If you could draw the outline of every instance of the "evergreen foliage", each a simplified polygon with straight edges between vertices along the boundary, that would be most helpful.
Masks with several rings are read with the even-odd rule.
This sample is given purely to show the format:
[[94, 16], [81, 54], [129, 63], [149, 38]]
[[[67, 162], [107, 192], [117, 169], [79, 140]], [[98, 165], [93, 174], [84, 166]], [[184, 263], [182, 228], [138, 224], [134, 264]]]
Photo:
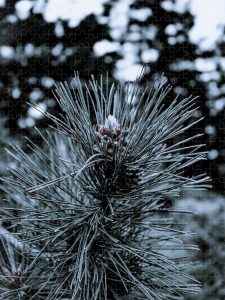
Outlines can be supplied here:
[[[181, 189], [203, 189], [208, 187], [209, 178], [203, 174], [191, 177], [184, 176], [186, 168], [205, 158], [206, 152], [199, 150], [203, 145], [195, 144], [193, 140], [200, 135], [194, 136], [172, 143], [173, 138], [181, 135], [197, 122], [191, 122], [192, 113], [197, 109], [192, 96], [181, 100], [177, 98], [169, 105], [165, 101], [171, 88], [160, 78], [144, 88], [140, 88], [139, 79], [134, 83], [116, 84], [109, 85], [107, 77], [96, 81], [94, 77], [87, 83], [82, 83], [77, 73], [70, 83], [56, 84], [55, 95], [63, 113], [60, 117], [45, 113], [54, 123], [54, 134], [47, 130], [46, 137], [40, 132], [45, 145], [44, 149], [27, 139], [33, 154], [29, 155], [14, 145], [8, 151], [15, 159], [17, 167], [10, 169], [11, 176], [3, 179], [8, 195], [3, 212], [2, 221], [8, 223], [8, 235], [4, 235], [5, 246], [3, 249], [6, 254], [9, 244], [19, 252], [19, 261], [24, 255], [28, 261], [24, 269], [22, 264], [19, 271], [3, 261], [1, 269], [1, 289], [5, 289], [0, 299], [15, 299], [15, 295], [20, 299], [84, 299], [88, 300], [149, 299], [155, 300], [184, 299], [185, 293], [199, 293], [199, 283], [189, 275], [191, 264], [187, 257], [187, 251], [197, 247], [183, 243], [186, 234], [178, 225], [174, 216], [188, 212], [166, 207], [166, 198], [179, 196]], [[9, 235], [14, 235], [14, 243], [10, 242]], [[10, 253], [10, 260], [17, 260]]]
[[[193, 271], [198, 280], [202, 282], [202, 292], [198, 297], [199, 300], [203, 300], [207, 299], [212, 300], [223, 300], [225, 293], [225, 279], [224, 277], [225, 267], [223, 263], [225, 256], [225, 205], [224, 198], [219, 195], [212, 194], [212, 193], [204, 192], [196, 197], [196, 195], [190, 195], [182, 201], [189, 204], [198, 213], [192, 216], [192, 220], [187, 225], [186, 230], [193, 231], [197, 233], [193, 240], [199, 247], [200, 251], [196, 252], [198, 263]], [[195, 300], [195, 296], [189, 295], [186, 300]]]

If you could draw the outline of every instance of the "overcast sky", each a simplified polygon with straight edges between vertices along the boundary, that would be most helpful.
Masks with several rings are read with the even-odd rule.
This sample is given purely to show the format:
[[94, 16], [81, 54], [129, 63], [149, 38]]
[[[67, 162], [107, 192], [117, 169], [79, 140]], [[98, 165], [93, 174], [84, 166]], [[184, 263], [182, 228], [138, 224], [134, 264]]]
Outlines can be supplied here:
[[[195, 24], [190, 33], [190, 40], [198, 44], [201, 50], [205, 50], [213, 47], [216, 41], [220, 38], [223, 31], [223, 26], [225, 23], [225, 0], [176, 0], [176, 9], [181, 12], [186, 6], [195, 17]], [[22, 0], [17, 2], [16, 6], [19, 18], [26, 18], [29, 14], [30, 8], [34, 5], [34, 10], [43, 12], [44, 18], [49, 22], [54, 22], [59, 18], [67, 20], [71, 27], [79, 25], [80, 21], [90, 14], [100, 15], [103, 10], [103, 3], [110, 1], [108, 0], [48, 0], [47, 6], [44, 0], [30, 1], [32, 0]], [[168, 10], [173, 6], [170, 0], [161, 1]], [[131, 0], [121, 0], [120, 2], [128, 5], [134, 1]], [[4, 5], [5, 0], [0, 0], [0, 5]]]

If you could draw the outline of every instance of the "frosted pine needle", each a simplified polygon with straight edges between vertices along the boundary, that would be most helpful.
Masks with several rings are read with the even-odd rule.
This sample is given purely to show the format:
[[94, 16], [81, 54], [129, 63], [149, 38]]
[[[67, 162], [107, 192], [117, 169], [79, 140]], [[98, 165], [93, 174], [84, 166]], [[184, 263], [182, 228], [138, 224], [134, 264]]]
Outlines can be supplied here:
[[203, 189], [209, 186], [209, 178], [203, 174], [191, 177], [185, 175], [186, 168], [205, 158], [207, 154], [194, 141], [199, 135], [183, 139], [175, 139], [197, 123], [191, 121], [193, 113], [197, 108], [192, 97], [181, 99], [177, 98], [170, 104], [165, 102], [170, 89], [160, 78], [151, 85], [141, 88], [139, 82], [109, 85], [107, 78], [101, 77], [98, 83], [94, 77], [87, 83], [82, 82], [76, 73], [72, 82], [57, 84], [55, 91], [55, 96], [62, 110], [61, 118], [45, 113], [54, 123], [54, 134], [50, 131], [44, 136], [39, 132], [46, 146], [42, 148], [28, 140], [28, 144], [32, 151], [31, 155], [24, 153], [21, 149], [14, 147], [9, 151], [19, 166], [11, 170], [12, 176], [4, 179], [9, 191], [9, 197], [16, 205], [15, 210], [5, 208], [3, 218], [14, 225], [18, 231], [16, 237], [29, 249], [32, 269], [39, 260], [44, 261], [49, 278], [39, 276], [42, 281], [40, 292], [36, 290], [34, 283], [29, 292], [34, 288], [32, 299], [39, 297], [46, 299], [102, 300], [143, 299], [161, 300], [184, 299], [185, 293], [198, 293], [200, 284], [188, 275], [191, 265], [186, 252], [196, 247], [183, 242], [186, 235], [175, 221], [176, 213], [186, 213], [166, 206], [166, 198], [179, 196], [181, 189]]

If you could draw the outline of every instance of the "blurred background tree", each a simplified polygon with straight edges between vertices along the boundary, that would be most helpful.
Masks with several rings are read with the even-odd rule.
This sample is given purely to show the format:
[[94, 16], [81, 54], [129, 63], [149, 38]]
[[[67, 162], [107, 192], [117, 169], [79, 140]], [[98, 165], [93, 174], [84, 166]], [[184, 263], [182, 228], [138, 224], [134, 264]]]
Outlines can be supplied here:
[[[149, 67], [148, 80], [163, 72], [173, 86], [175, 94], [179, 94], [184, 98], [189, 92], [199, 96], [198, 100], [200, 108], [198, 114], [205, 117], [200, 126], [205, 128], [206, 135], [201, 140], [207, 143], [207, 147], [210, 152], [210, 160], [202, 164], [202, 169], [211, 174], [216, 191], [224, 193], [225, 179], [224, 145], [223, 137], [224, 133], [223, 122], [225, 101], [223, 97], [225, 92], [224, 79], [225, 60], [222, 56], [224, 51], [224, 38], [220, 38], [214, 47], [200, 47], [193, 42], [193, 27], [196, 22], [193, 10], [194, 4], [197, 0], [188, 1], [126, 0], [114, 0], [78, 1], [36, 0], [2, 1], [0, 13], [1, 22], [0, 45], [0, 61], [1, 67], [0, 90], [0, 105], [1, 113], [8, 118], [6, 124], [12, 135], [16, 132], [25, 131], [27, 135], [34, 134], [32, 129], [37, 121], [40, 126], [47, 127], [47, 121], [43, 119], [42, 114], [27, 106], [27, 101], [41, 110], [57, 111], [51, 90], [55, 81], [65, 80], [72, 76], [75, 70], [80, 72], [81, 78], [85, 79], [91, 74], [98, 74], [108, 71], [110, 76], [120, 80], [134, 81], [143, 63], [147, 63]], [[198, 133], [199, 125], [193, 129]]]

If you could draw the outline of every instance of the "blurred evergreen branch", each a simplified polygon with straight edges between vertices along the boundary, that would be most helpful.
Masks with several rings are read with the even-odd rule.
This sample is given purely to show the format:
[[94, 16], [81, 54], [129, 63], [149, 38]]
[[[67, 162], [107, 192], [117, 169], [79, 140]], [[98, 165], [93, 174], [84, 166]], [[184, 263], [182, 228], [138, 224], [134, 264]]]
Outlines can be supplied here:
[[[193, 216], [191, 222], [187, 226], [187, 230], [196, 232], [196, 234], [192, 241], [199, 246], [200, 250], [196, 256], [198, 263], [193, 271], [198, 280], [202, 281], [202, 292], [198, 297], [199, 300], [203, 300], [207, 299], [212, 300], [220, 300], [224, 299], [225, 291], [225, 279], [224, 275], [225, 271], [225, 267], [223, 263], [225, 256], [225, 242], [224, 244], [225, 236], [225, 206], [224, 199], [222, 196], [209, 193], [204, 193], [196, 197], [196, 195], [189, 195], [182, 200], [194, 209], [198, 213]], [[186, 299], [196, 299], [190, 296]]]
[[[14, 132], [14, 134], [15, 135], [11, 136], [7, 127], [6, 128], [7, 118], [0, 115], [0, 173], [1, 177], [4, 173], [4, 176], [7, 172], [7, 168], [11, 161], [11, 159], [7, 154], [5, 148], [10, 144], [21, 146], [23, 145], [23, 142], [24, 138], [20, 136], [19, 132]], [[1, 183], [1, 178], [0, 181]], [[1, 189], [0, 191], [1, 193]]]

